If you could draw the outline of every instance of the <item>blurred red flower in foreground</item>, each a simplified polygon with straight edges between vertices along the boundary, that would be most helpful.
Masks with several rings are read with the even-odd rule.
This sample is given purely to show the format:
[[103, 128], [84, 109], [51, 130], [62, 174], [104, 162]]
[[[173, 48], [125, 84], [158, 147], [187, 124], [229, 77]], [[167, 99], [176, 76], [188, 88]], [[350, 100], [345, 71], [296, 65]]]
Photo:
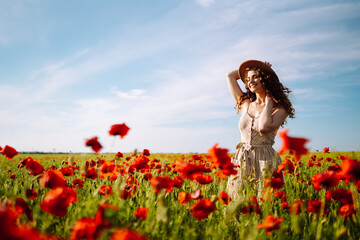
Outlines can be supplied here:
[[36, 229], [32, 228], [29, 226], [21, 225], [17, 225], [17, 220], [19, 216], [19, 214], [15, 208], [11, 207], [6, 207], [0, 204], [0, 235], [1, 239], [18, 240], [33, 239], [40, 240], [53, 239], [57, 239], [56, 237], [48, 236], [39, 233]]
[[283, 154], [290, 151], [290, 152], [294, 152], [297, 159], [300, 159], [300, 156], [305, 154], [308, 153], [308, 149], [304, 146], [309, 140], [305, 138], [290, 137], [287, 135], [288, 129], [285, 129], [285, 130], [278, 132], [279, 137], [282, 139], [283, 143], [281, 150], [280, 149], [279, 154]]
[[96, 137], [92, 137], [94, 138], [86, 139], [85, 141], [85, 145], [92, 148], [93, 151], [98, 154], [102, 148], [102, 145], [98, 142], [98, 138]]
[[342, 160], [341, 171], [337, 172], [340, 177], [343, 177], [350, 181], [356, 181], [360, 179], [360, 161], [358, 161], [355, 159], [351, 159], [347, 157], [343, 157]]
[[124, 229], [119, 229], [115, 231], [112, 235], [112, 240], [147, 240], [147, 238], [134, 231], [129, 229], [123, 228]]
[[109, 135], [113, 136], [120, 135], [121, 139], [123, 139], [127, 134], [130, 129], [130, 128], [125, 125], [125, 123], [121, 123], [123, 124], [118, 124], [112, 125], [109, 131]]
[[185, 205], [187, 203], [192, 199], [189, 193], [185, 192], [180, 192], [178, 195], [178, 200], [181, 205]]
[[67, 183], [64, 177], [60, 171], [56, 170], [50, 170], [46, 172], [45, 172], [43, 176], [41, 178], [40, 184], [43, 188], [47, 187], [53, 189], [57, 187], [66, 187], [67, 185]]
[[259, 224], [257, 227], [258, 229], [263, 228], [266, 230], [266, 234], [269, 235], [271, 234], [273, 230], [277, 230], [280, 229], [280, 224], [283, 220], [283, 219], [279, 217], [280, 218], [275, 218], [274, 216], [270, 214], [265, 217], [264, 222]]
[[346, 219], [352, 216], [352, 215], [357, 213], [357, 210], [355, 209], [353, 204], [345, 204], [347, 205], [343, 205], [339, 210], [339, 214], [345, 219]]
[[208, 152], [208, 158], [210, 162], [211, 160], [212, 166], [214, 169], [216, 167], [220, 169], [216, 174], [221, 178], [225, 178], [228, 176], [237, 174], [237, 171], [235, 170], [235, 166], [231, 161], [231, 159], [228, 154], [228, 149], [218, 148], [218, 144], [215, 144]]
[[190, 210], [193, 216], [194, 217], [198, 220], [201, 220], [207, 218], [209, 214], [215, 211], [215, 207], [213, 203], [210, 199], [207, 198], [205, 199], [200, 200], [194, 204], [190, 207]]
[[353, 199], [351, 190], [348, 190], [341, 188], [331, 191], [327, 192], [326, 195], [326, 199], [329, 203], [331, 200], [335, 200], [340, 201], [340, 203], [344, 205], [349, 204], [353, 204]]
[[194, 180], [197, 176], [201, 175], [205, 172], [211, 172], [211, 170], [203, 165], [198, 165], [180, 161], [177, 161], [176, 164], [175, 171], [181, 173], [183, 178], [189, 179], [190, 180]]
[[40, 163], [39, 161], [30, 157], [27, 158], [21, 161], [26, 167], [29, 171], [29, 174], [32, 175], [37, 175], [43, 173], [44, 169], [44, 168]]
[[107, 197], [111, 195], [113, 192], [112, 187], [108, 185], [102, 185], [99, 190], [99, 192], [102, 196], [103, 194], [103, 197]]
[[15, 149], [7, 145], [5, 147], [1, 149], [2, 154], [8, 159], [10, 160], [11, 159], [15, 156], [19, 154]]
[[85, 168], [83, 173], [82, 174], [83, 177], [93, 179], [93, 180], [97, 178], [98, 176], [97, 170], [95, 168], [91, 167], [87, 168]]
[[78, 219], [75, 223], [72, 229], [70, 237], [71, 240], [86, 239], [97, 239], [100, 234], [100, 230], [98, 226], [98, 225], [94, 219], [87, 217], [83, 217], [85, 218]]
[[323, 150], [323, 153], [329, 153], [329, 147], [325, 147]]
[[137, 220], [144, 220], [148, 217], [147, 216], [149, 209], [145, 207], [141, 208], [137, 208], [139, 209], [135, 210], [134, 214]]
[[312, 177], [311, 180], [313, 184], [314, 189], [318, 191], [323, 187], [324, 188], [327, 190], [329, 190], [333, 188], [338, 185], [339, 181], [340, 181], [337, 175], [336, 176], [336, 172], [331, 171], [327, 171], [329, 172], [321, 173], [317, 174]]
[[169, 194], [173, 189], [174, 183], [170, 177], [166, 176], [158, 176], [150, 179], [150, 183], [154, 188], [155, 192], [158, 193], [163, 189], [165, 189]]
[[208, 184], [213, 182], [213, 178], [211, 176], [207, 175], [199, 175], [195, 177], [195, 179], [198, 183], [203, 184]]
[[15, 202], [15, 207], [16, 209], [20, 214], [25, 213], [29, 221], [33, 221], [33, 211], [29, 208], [29, 204], [22, 198], [17, 198]]
[[293, 215], [297, 215], [302, 211], [303, 207], [303, 200], [298, 200], [294, 201], [291, 205], [289, 209], [290, 214]]
[[76, 221], [72, 229], [70, 236], [70, 240], [75, 240], [84, 239], [93, 240], [98, 239], [99, 236], [103, 230], [112, 226], [112, 224], [106, 216], [105, 212], [112, 211], [117, 211], [119, 207], [116, 207], [110, 204], [99, 204], [98, 209], [93, 218], [88, 217], [84, 217]]
[[313, 212], [316, 213], [320, 211], [322, 203], [322, 201], [318, 199], [314, 199], [316, 200], [308, 200], [308, 205], [307, 209], [309, 212]]
[[77, 200], [76, 192], [72, 189], [63, 187], [59, 187], [52, 190], [45, 195], [44, 199], [40, 204], [42, 210], [48, 213], [59, 217], [63, 217], [66, 215], [68, 206]]

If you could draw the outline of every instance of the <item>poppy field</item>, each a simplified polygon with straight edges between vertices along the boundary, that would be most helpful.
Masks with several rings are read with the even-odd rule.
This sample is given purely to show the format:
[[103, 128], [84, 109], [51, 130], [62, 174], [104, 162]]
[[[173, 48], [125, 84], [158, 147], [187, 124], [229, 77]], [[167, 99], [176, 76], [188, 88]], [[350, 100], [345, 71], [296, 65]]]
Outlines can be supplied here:
[[[227, 193], [227, 179], [239, 170], [231, 161], [232, 154], [218, 145], [210, 146], [208, 152], [203, 154], [154, 154], [148, 149], [132, 153], [100, 154], [101, 146], [96, 137], [85, 141], [85, 145], [93, 148], [95, 154], [34, 154], [30, 155], [18, 154], [12, 146], [1, 146], [0, 165], [0, 239], [360, 239], [359, 195], [360, 191], [360, 152], [343, 153], [330, 151], [325, 147], [323, 152], [309, 153], [296, 151], [303, 148], [304, 141], [293, 138], [283, 138], [287, 153], [281, 155], [283, 161], [276, 171], [265, 173], [264, 181], [258, 182], [251, 178], [247, 179], [240, 191], [240, 199], [233, 199]], [[124, 137], [129, 129], [123, 134], [108, 134]]]

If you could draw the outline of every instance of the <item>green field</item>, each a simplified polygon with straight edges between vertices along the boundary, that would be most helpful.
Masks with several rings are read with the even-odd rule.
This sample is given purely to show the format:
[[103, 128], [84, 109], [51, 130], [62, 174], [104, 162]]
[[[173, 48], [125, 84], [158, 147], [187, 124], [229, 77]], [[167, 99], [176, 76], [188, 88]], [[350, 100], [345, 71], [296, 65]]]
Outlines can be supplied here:
[[[246, 183], [241, 194], [242, 198], [237, 201], [230, 201], [228, 205], [219, 200], [220, 192], [226, 192], [227, 179], [219, 179], [215, 173], [219, 170], [215, 168], [208, 175], [212, 176], [214, 182], [207, 184], [200, 184], [195, 180], [184, 179], [183, 183], [181, 188], [175, 187], [167, 192], [163, 189], [157, 194], [146, 177], [146, 173], [151, 173], [152, 177], [161, 176], [177, 177], [181, 174], [172, 172], [177, 160], [198, 162], [199, 156], [195, 157], [191, 154], [152, 154], [148, 157], [150, 161], [157, 159], [150, 169], [144, 172], [135, 169], [134, 173], [129, 173], [127, 166], [133, 162], [136, 157], [126, 154], [120, 159], [113, 154], [96, 155], [92, 154], [51, 154], [17, 155], [11, 161], [0, 155], [0, 175], [1, 185], [0, 189], [1, 213], [15, 204], [17, 198], [23, 198], [32, 211], [33, 221], [29, 220], [26, 214], [21, 214], [16, 221], [17, 226], [27, 226], [49, 236], [55, 236], [67, 239], [75, 234], [74, 225], [80, 219], [86, 217], [94, 219], [98, 212], [98, 207], [105, 202], [113, 206], [103, 208], [102, 224], [92, 236], [96, 236], [100, 239], [109, 239], [112, 234], [119, 229], [130, 229], [150, 239], [360, 239], [359, 191], [354, 181], [347, 182], [343, 179], [331, 190], [321, 189], [316, 191], [310, 181], [315, 174], [326, 172], [331, 164], [341, 166], [342, 162], [338, 156], [347, 156], [352, 159], [359, 159], [360, 153], [356, 152], [345, 153], [333, 152], [331, 153], [312, 153], [301, 157], [301, 164], [295, 161], [295, 168], [293, 173], [284, 173], [285, 186], [279, 190], [286, 191], [286, 199], [281, 199], [274, 196], [274, 190], [268, 186], [268, 197], [258, 193], [251, 179]], [[74, 179], [80, 179], [84, 181], [83, 187], [74, 189], [77, 198], [67, 209], [66, 215], [62, 217], [47, 213], [42, 209], [40, 204], [52, 189], [41, 186], [41, 175], [30, 175], [25, 167], [19, 168], [20, 161], [28, 157], [38, 160], [45, 169], [59, 169], [73, 165], [74, 175], [65, 177], [67, 184], [71, 189]], [[103, 179], [99, 177], [92, 179], [83, 177], [85, 162], [93, 160], [100, 163], [101, 159], [107, 161], [114, 160], [114, 164], [125, 169], [124, 173], [111, 180], [107, 177]], [[203, 199], [209, 199], [213, 202], [215, 210], [202, 220], [196, 219], [192, 214], [190, 207], [200, 200], [193, 199], [183, 205], [179, 204], [178, 196], [180, 192], [192, 193], [200, 188]], [[326, 200], [326, 192], [341, 188], [352, 191], [353, 206], [356, 212], [346, 217], [338, 213], [343, 204], [338, 200]], [[282, 219], [278, 229], [269, 230], [267, 235], [266, 230], [258, 227], [269, 214]], [[304, 200], [299, 214], [290, 214], [287, 208], [282, 209], [282, 202], [286, 201], [289, 205], [298, 200]], [[139, 220], [134, 216], [134, 211], [144, 206], [149, 210], [146, 220]], [[309, 205], [308, 201], [318, 199], [322, 202], [321, 209], [317, 212], [312, 212], [308, 210]], [[261, 214], [257, 213], [251, 206], [249, 201], [251, 196], [257, 196]], [[100, 194], [100, 188], [104, 184], [112, 187], [112, 193], [107, 197]], [[123, 190], [135, 185], [137, 190], [132, 189], [132, 195], [127, 199], [120, 198]], [[29, 189], [34, 189], [38, 196], [33, 199], [29, 199], [25, 191]], [[315, 155], [312, 161], [315, 165], [308, 164], [310, 155]], [[100, 173], [100, 165], [93, 167]], [[87, 225], [84, 229], [91, 229], [92, 225]], [[202, 158], [206, 162], [206, 155], [202, 154]], [[0, 213], [0, 221], [4, 221], [3, 217]], [[131, 184], [129, 175], [134, 178]], [[127, 162], [126, 157], [132, 157]]]

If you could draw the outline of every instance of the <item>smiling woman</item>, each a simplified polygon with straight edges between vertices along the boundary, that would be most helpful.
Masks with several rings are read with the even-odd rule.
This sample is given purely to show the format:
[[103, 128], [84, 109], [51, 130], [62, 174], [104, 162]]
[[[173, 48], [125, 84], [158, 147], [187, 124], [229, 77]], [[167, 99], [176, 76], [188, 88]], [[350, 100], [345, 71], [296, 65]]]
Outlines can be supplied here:
[[[230, 92], [236, 102], [237, 109], [241, 111], [242, 115], [239, 122], [239, 127], [241, 134], [241, 141], [237, 146], [237, 151], [235, 156], [232, 160], [234, 164], [239, 165], [238, 176], [230, 177], [228, 183], [228, 191], [232, 198], [238, 198], [244, 181], [250, 178], [254, 177], [257, 182], [261, 181], [264, 177], [264, 170], [269, 169], [273, 174], [282, 160], [273, 148], [276, 131], [280, 126], [284, 124], [287, 117], [294, 118], [294, 110], [288, 96], [290, 90], [284, 87], [280, 82], [270, 63], [253, 60], [248, 60], [241, 64], [238, 70], [228, 72], [227, 79]], [[239, 78], [245, 83], [246, 92], [242, 91], [238, 83]]]

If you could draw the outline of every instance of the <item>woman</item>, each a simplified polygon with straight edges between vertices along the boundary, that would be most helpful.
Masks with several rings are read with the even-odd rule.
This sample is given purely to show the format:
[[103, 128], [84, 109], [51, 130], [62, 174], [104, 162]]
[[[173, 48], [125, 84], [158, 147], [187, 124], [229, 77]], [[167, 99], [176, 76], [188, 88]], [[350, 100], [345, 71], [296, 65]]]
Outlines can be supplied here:
[[[294, 110], [288, 96], [291, 91], [280, 83], [278, 77], [271, 67], [270, 63], [253, 60], [249, 60], [242, 63], [238, 70], [231, 71], [227, 75], [228, 86], [231, 94], [235, 101], [239, 112], [240, 109], [242, 115], [239, 122], [239, 127], [241, 134], [241, 141], [238, 145], [236, 154], [233, 159], [233, 163], [239, 166], [238, 175], [230, 177], [227, 186], [229, 195], [233, 198], [238, 198], [243, 182], [252, 178], [256, 180], [257, 184], [263, 180], [263, 170], [268, 169], [272, 172], [276, 170], [281, 161], [280, 157], [272, 147], [277, 129], [284, 124], [287, 117], [294, 118]], [[245, 83], [246, 92], [243, 92], [238, 83], [239, 78]]]

